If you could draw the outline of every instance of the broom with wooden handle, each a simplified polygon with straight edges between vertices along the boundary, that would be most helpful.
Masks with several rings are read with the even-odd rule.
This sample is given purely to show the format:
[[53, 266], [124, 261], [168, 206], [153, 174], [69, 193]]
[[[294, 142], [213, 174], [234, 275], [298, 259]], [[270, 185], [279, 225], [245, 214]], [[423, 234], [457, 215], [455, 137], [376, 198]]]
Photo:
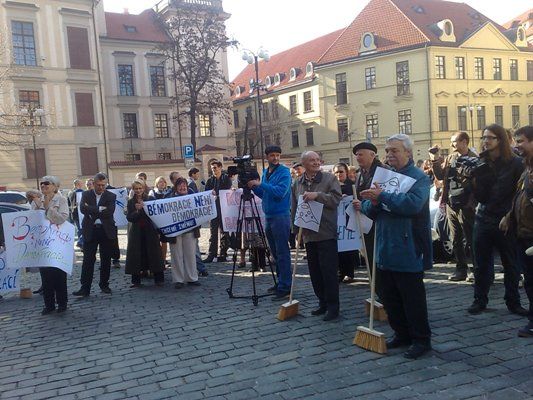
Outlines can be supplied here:
[[[363, 230], [362, 231], [361, 215], [359, 210], [356, 210], [356, 218], [360, 235], [360, 239], [362, 243], [362, 251], [366, 266], [369, 283], [370, 284], [371, 280], [370, 265]], [[378, 301], [374, 301], [374, 311], [373, 316], [379, 321], [383, 322], [388, 320], [387, 314], [382, 304]], [[371, 299], [365, 299], [365, 311], [367, 316], [370, 316]], [[352, 186], [354, 198], [356, 198], [356, 188], [355, 184]]]
[[385, 354], [387, 351], [385, 337], [384, 333], [377, 331], [373, 329], [374, 319], [375, 284], [376, 272], [376, 235], [377, 229], [375, 229], [374, 238], [374, 245], [371, 280], [371, 301], [370, 314], [369, 327], [362, 326], [358, 326], [353, 342], [356, 345], [364, 349], [372, 351], [381, 354]]
[[289, 297], [289, 301], [281, 305], [278, 313], [277, 318], [282, 321], [289, 319], [297, 315], [299, 310], [299, 300], [293, 300], [293, 295], [295, 283], [296, 272], [297, 268], [300, 245], [302, 237], [302, 229], [303, 228], [299, 227], [296, 244], [296, 249], [292, 274], [292, 280], [290, 293]]

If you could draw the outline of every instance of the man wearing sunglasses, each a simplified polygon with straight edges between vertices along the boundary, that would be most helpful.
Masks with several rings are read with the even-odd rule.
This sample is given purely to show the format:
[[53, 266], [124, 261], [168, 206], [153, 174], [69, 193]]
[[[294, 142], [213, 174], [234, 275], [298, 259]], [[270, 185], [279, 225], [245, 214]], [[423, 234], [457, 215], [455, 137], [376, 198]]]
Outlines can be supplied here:
[[113, 243], [117, 238], [117, 230], [113, 216], [115, 208], [116, 195], [106, 189], [108, 184], [107, 177], [104, 173], [97, 173], [94, 178], [94, 189], [83, 192], [79, 205], [81, 213], [85, 215], [82, 224], [82, 230], [84, 239], [83, 248], [84, 259], [83, 260], [81, 278], [81, 288], [72, 294], [76, 296], [86, 297], [90, 294], [94, 271], [94, 266], [96, 259], [96, 252], [99, 248], [100, 256], [100, 278], [99, 285], [102, 293], [111, 294], [111, 290], [109, 286], [110, 270], [113, 247]]

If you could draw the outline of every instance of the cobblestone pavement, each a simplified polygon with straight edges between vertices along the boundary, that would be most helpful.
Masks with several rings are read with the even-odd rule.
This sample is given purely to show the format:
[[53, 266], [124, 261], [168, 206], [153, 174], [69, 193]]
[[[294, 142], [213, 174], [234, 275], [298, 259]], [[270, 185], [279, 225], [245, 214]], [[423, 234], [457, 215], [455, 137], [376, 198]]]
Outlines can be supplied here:
[[[229, 299], [225, 290], [230, 283], [230, 263], [209, 265], [209, 276], [201, 279], [202, 286], [174, 290], [168, 270], [164, 288], [156, 288], [148, 281], [143, 289], [129, 289], [129, 280], [122, 269], [112, 269], [112, 295], [104, 295], [97, 290], [87, 299], [70, 298], [69, 309], [64, 315], [41, 316], [42, 300], [38, 295], [27, 301], [8, 295], [0, 304], [0, 399], [7, 399], [175, 399], [219, 398], [224, 399], [413, 399], [533, 399], [533, 340], [518, 338], [515, 331], [525, 324], [525, 319], [508, 313], [503, 302], [503, 281], [499, 274], [491, 292], [490, 311], [477, 316], [469, 316], [465, 310], [472, 300], [472, 287], [465, 283], [450, 283], [446, 278], [452, 269], [450, 265], [439, 265], [427, 274], [426, 282], [434, 349], [430, 355], [415, 361], [405, 360], [398, 349], [383, 357], [351, 345], [357, 325], [366, 323], [363, 302], [370, 291], [365, 283], [341, 284], [341, 320], [325, 323], [309, 314], [316, 304], [305, 265], [299, 269], [296, 298], [300, 301], [300, 316], [282, 323], [275, 318], [280, 305], [262, 297], [256, 308], [249, 299]], [[236, 280], [235, 293], [251, 293], [251, 274], [240, 272]], [[69, 280], [69, 292], [78, 289], [81, 253], [77, 252], [78, 259], [74, 274]], [[268, 274], [259, 274], [258, 288], [263, 294], [272, 281]], [[378, 323], [376, 328], [390, 335], [390, 329], [386, 324]], [[201, 248], [206, 248], [207, 233], [204, 229]], [[38, 275], [33, 275], [33, 288], [38, 287]], [[125, 248], [125, 236], [121, 235], [122, 248]]]

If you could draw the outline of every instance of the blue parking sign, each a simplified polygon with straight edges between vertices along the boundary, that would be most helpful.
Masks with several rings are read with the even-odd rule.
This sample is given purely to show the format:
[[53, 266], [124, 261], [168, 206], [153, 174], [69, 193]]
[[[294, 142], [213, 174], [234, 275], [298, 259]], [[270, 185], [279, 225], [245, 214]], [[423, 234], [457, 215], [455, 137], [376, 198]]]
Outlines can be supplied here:
[[194, 149], [193, 145], [185, 145], [183, 148], [184, 159], [185, 158], [194, 158]]

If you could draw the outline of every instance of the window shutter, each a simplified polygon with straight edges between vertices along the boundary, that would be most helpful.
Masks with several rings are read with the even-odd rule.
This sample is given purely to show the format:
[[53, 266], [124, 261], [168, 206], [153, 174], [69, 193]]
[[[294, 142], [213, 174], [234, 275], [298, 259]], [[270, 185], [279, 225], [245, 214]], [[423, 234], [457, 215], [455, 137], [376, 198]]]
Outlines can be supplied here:
[[67, 27], [68, 45], [70, 60], [70, 67], [74, 69], [91, 69], [90, 53], [88, 37], [88, 32], [86, 28]]
[[94, 175], [99, 172], [98, 170], [98, 166], [97, 147], [92, 147], [90, 148], [79, 148], [80, 155], [81, 171], [82, 176], [87, 176]]
[[92, 95], [91, 93], [75, 93], [75, 98], [77, 121], [77, 126], [93, 126], [95, 125], [93, 104]]
[[39, 177], [45, 176], [47, 174], [46, 169], [45, 149], [37, 149], [36, 156], [37, 154], [37, 172], [35, 166], [35, 160], [34, 156], [33, 149], [25, 149], [25, 156], [27, 176], [28, 179], [35, 179]]

